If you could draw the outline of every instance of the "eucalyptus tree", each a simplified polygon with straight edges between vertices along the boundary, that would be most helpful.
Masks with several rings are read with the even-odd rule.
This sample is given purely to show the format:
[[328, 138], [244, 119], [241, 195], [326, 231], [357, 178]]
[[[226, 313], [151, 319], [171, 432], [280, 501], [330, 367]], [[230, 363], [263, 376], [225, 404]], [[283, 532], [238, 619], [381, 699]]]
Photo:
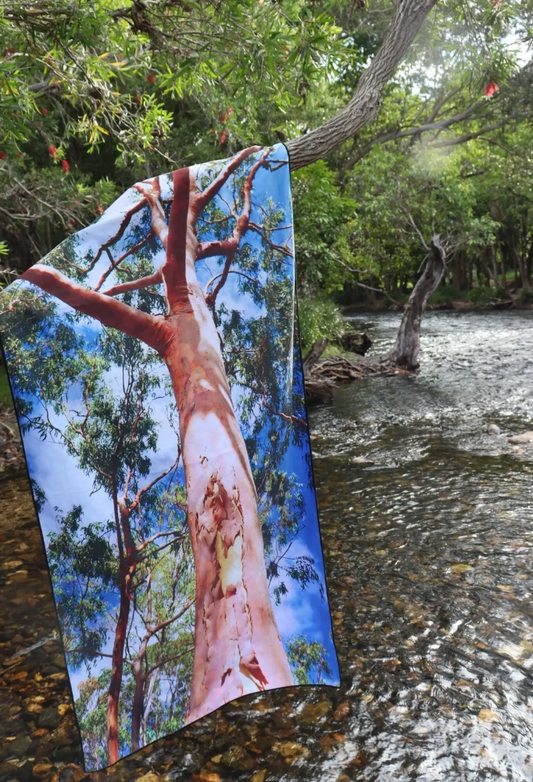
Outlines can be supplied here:
[[[174, 478], [180, 459], [179, 437], [175, 436], [176, 454], [172, 463], [153, 477], [150, 462], [157, 448], [159, 425], [150, 413], [162, 381], [154, 370], [154, 359], [137, 340], [112, 330], [94, 333], [86, 317], [61, 317], [49, 296], [37, 298], [29, 291], [15, 290], [8, 299], [11, 316], [6, 325], [6, 350], [10, 358], [19, 411], [25, 428], [62, 445], [78, 466], [92, 478], [94, 494], [102, 490], [110, 499], [111, 519], [85, 522], [81, 507], [76, 505], [55, 520], [60, 532], [50, 532], [48, 551], [68, 663], [72, 670], [89, 666], [98, 658], [109, 658], [111, 662], [106, 715], [108, 758], [119, 758], [118, 716], [125, 659], [129, 659], [137, 686], [133, 707], [131, 747], [138, 748], [142, 702], [149, 677], [145, 665], [148, 646], [168, 624], [176, 623], [193, 604], [186, 587], [175, 592], [178, 584], [184, 587], [184, 574], [176, 575], [176, 585], [168, 594], [165, 616], [159, 611], [144, 621], [140, 610], [146, 590], [157, 592], [158, 570], [170, 554], [175, 567], [186, 568], [188, 583], [195, 579], [182, 549], [186, 536], [184, 525], [184, 498], [170, 481]], [[113, 376], [118, 368], [122, 394], [113, 392]], [[132, 639], [140, 621], [147, 626], [135, 645]], [[26, 322], [23, 308], [33, 306], [34, 316]], [[108, 638], [112, 638], [112, 650], [104, 651]], [[133, 661], [124, 654], [128, 645]], [[118, 608], [109, 613], [109, 601]]]
[[[96, 233], [78, 234], [52, 253], [50, 261], [34, 265], [14, 287], [9, 307], [16, 322], [24, 295], [41, 301], [39, 289], [69, 305], [67, 321], [89, 323], [122, 371], [138, 395], [130, 398], [128, 381], [98, 393], [89, 370], [81, 383], [93, 383], [94, 407], [77, 413], [83, 423], [68, 424], [61, 434], [82, 468], [94, 469], [96, 482], [106, 487], [113, 498], [116, 524], [124, 526], [138, 509], [153, 524], [154, 479], [141, 490], [137, 475], [147, 474], [140, 439], [131, 455], [118, 464], [96, 443], [122, 442], [120, 430], [109, 438], [106, 421], [119, 421], [115, 407], [128, 412], [128, 431], [138, 431], [153, 451], [155, 447], [150, 415], [151, 389], [159, 388], [166, 368], [172, 401], [179, 418], [180, 448], [186, 491], [186, 510], [196, 578], [194, 660], [187, 722], [242, 694], [294, 682], [277, 626], [268, 587], [277, 605], [288, 592], [288, 579], [303, 589], [321, 581], [312, 556], [292, 548], [301, 531], [305, 487], [285, 459], [291, 445], [299, 446], [304, 460], [308, 459], [301, 373], [292, 373], [292, 363], [298, 364], [293, 326], [292, 229], [288, 204], [255, 200], [254, 184], [263, 171], [282, 169], [276, 176], [288, 179], [288, 159], [282, 148], [251, 148], [225, 162], [142, 181], [114, 206], [120, 216], [115, 224], [104, 215], [98, 244], [93, 243]], [[139, 744], [153, 665], [146, 667], [155, 627], [161, 630], [167, 618], [151, 619], [145, 592], [152, 579], [147, 562], [150, 544], [171, 531], [150, 528], [140, 539], [124, 543], [124, 583], [120, 596], [118, 635], [109, 685], [111, 718], [108, 713], [108, 759], [112, 762], [120, 754], [119, 698], [124, 659], [130, 660], [135, 684], [132, 695], [132, 747]], [[132, 636], [124, 631], [131, 611], [139, 617], [136, 650], [126, 657], [124, 651]], [[249, 305], [239, 309], [224, 294], [231, 279]], [[128, 357], [140, 355], [153, 372], [127, 371]], [[134, 587], [142, 582], [144, 591], [136, 604]], [[96, 434], [98, 413], [103, 417], [102, 436]], [[15, 341], [35, 324], [23, 324]], [[154, 480], [166, 485], [167, 470]], [[303, 470], [305, 484], [309, 481], [308, 464]], [[94, 350], [89, 363], [102, 359]], [[128, 459], [136, 459], [134, 477]], [[24, 348], [18, 362], [24, 366]], [[81, 394], [86, 406], [90, 394]]]

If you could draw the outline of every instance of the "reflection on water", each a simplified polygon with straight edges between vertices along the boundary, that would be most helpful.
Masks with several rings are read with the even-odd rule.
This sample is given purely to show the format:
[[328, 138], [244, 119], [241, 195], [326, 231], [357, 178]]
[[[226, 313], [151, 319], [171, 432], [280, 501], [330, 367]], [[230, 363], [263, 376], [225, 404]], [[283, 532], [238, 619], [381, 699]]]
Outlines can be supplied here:
[[[343, 768], [348, 780], [438, 780], [533, 779], [533, 491], [532, 484], [533, 446], [511, 446], [506, 437], [533, 428], [533, 313], [431, 313], [424, 323], [421, 373], [415, 379], [385, 378], [358, 383], [339, 391], [333, 405], [313, 410], [311, 420], [323, 536], [328, 553], [330, 582], [335, 595], [336, 638], [351, 708], [348, 742], [322, 766], [323, 778], [336, 779]], [[376, 351], [391, 344], [399, 320], [397, 314], [354, 319], [354, 327], [366, 326], [377, 336]], [[501, 427], [499, 438], [485, 433], [490, 422]]]

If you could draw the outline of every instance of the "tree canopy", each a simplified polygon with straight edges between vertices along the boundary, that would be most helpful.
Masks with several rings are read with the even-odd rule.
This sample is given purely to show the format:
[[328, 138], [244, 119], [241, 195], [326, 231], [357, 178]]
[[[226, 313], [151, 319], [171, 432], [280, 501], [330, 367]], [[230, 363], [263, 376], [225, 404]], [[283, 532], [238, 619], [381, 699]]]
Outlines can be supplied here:
[[[532, 245], [530, 174], [532, 70], [529, 63], [533, 5], [515, 0], [474, 0], [423, 4], [421, 0], [340, 2], [291, 0], [167, 2], [99, 2], [48, 0], [37, 5], [23, 1], [2, 4], [0, 24], [3, 45], [0, 63], [0, 173], [4, 182], [1, 195], [0, 250], [4, 268], [17, 272], [30, 266], [68, 234], [91, 222], [131, 181], [203, 160], [224, 157], [251, 143], [270, 144], [280, 139], [301, 144], [363, 93], [371, 79], [383, 81], [375, 107], [355, 103], [363, 123], [323, 160], [293, 175], [299, 284], [305, 296], [342, 290], [345, 301], [363, 295], [362, 284], [384, 290], [394, 299], [404, 297], [414, 282], [424, 251], [418, 232], [427, 237], [433, 229], [453, 237], [458, 253], [444, 283], [457, 293], [480, 287], [479, 299], [530, 289]], [[404, 39], [408, 14], [419, 34], [412, 43]], [[387, 79], [370, 72], [387, 70]]]

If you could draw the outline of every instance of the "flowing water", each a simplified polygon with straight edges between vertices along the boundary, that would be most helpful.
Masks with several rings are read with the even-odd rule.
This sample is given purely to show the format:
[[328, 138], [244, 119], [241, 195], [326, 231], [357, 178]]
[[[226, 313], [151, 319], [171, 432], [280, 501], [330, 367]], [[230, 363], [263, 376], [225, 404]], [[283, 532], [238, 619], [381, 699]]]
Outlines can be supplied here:
[[[423, 324], [421, 371], [415, 378], [378, 378], [346, 387], [337, 394], [333, 404], [311, 411], [316, 482], [321, 506], [321, 521], [338, 624], [337, 641], [351, 712], [348, 731], [355, 753], [348, 778], [364, 780], [446, 780], [533, 779], [533, 445], [512, 446], [507, 437], [533, 428], [533, 313], [440, 313], [429, 313]], [[376, 353], [392, 343], [400, 316], [388, 313], [353, 318], [352, 326], [374, 332]], [[491, 422], [500, 426], [501, 436], [486, 434]]]
[[[65, 680], [53, 640], [23, 659], [28, 672], [5, 674], [0, 705], [0, 736], [7, 735], [1, 750], [0, 779], [112, 782], [190, 780], [197, 782], [412, 782], [473, 782], [533, 779], [533, 445], [512, 445], [507, 437], [533, 429], [533, 312], [437, 313], [424, 318], [420, 372], [415, 378], [393, 377], [359, 382], [338, 391], [333, 402], [310, 410], [315, 470], [330, 599], [342, 677], [341, 690], [320, 687], [288, 689], [244, 698], [103, 772], [86, 776], [66, 763], [82, 763]], [[29, 642], [53, 631], [53, 609], [48, 592], [42, 586], [44, 562], [25, 479], [13, 484], [12, 511], [6, 514], [4, 545], [13, 546], [27, 535], [20, 558], [31, 561], [17, 583], [12, 576], [4, 600], [11, 613], [1, 640], [8, 641], [19, 623]], [[391, 346], [399, 321], [399, 313], [355, 316], [352, 325], [376, 334], [375, 351]], [[36, 687], [53, 718], [61, 699], [65, 723], [52, 731], [40, 728], [28, 707]], [[499, 425], [501, 436], [487, 434], [489, 424]], [[13, 540], [13, 517], [17, 517], [17, 537]]]

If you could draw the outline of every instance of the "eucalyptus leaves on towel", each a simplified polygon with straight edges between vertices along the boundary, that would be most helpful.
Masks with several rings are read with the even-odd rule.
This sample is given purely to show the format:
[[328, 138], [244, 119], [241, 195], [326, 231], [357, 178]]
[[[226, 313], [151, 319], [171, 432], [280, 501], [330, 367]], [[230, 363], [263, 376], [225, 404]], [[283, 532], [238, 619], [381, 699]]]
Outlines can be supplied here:
[[2, 293], [0, 328], [47, 555], [87, 769], [99, 769], [246, 693], [303, 683], [338, 684], [338, 669], [331, 634], [311, 467], [300, 354], [295, 319], [294, 267], [290, 183], [286, 148], [248, 148], [230, 159], [187, 168], [138, 183], [115, 202], [96, 223], [70, 237]]

